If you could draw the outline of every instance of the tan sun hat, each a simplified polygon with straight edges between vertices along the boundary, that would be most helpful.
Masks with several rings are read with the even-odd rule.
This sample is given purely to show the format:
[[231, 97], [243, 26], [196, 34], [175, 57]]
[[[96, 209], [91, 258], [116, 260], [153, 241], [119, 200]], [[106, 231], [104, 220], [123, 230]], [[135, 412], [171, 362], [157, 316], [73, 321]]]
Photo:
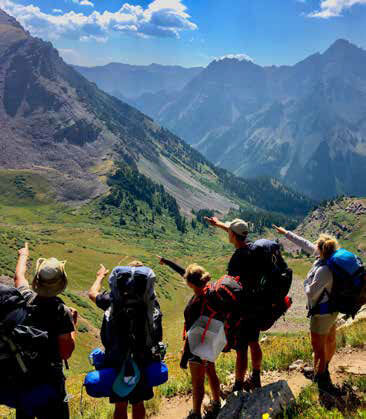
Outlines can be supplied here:
[[249, 224], [243, 220], [237, 218], [232, 221], [228, 222], [225, 223], [225, 226], [233, 232], [239, 236], [241, 236], [246, 237], [249, 231]]
[[67, 276], [65, 271], [65, 267], [66, 261], [60, 261], [55, 258], [44, 259], [46, 258], [41, 258], [37, 260], [35, 276], [32, 285], [33, 290], [40, 296], [45, 297], [53, 297], [61, 293], [66, 289], [67, 283]]

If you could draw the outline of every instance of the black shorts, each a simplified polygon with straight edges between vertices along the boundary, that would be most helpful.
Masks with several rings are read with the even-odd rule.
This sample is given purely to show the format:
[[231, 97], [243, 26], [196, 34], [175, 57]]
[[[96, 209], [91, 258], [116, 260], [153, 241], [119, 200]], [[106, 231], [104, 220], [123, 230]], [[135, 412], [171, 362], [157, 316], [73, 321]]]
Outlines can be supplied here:
[[243, 349], [249, 345], [249, 343], [253, 342], [257, 342], [259, 341], [260, 331], [260, 327], [252, 321], [242, 320], [240, 324], [237, 349]]
[[110, 403], [114, 404], [117, 403], [128, 402], [131, 404], [137, 404], [141, 402], [151, 400], [154, 396], [153, 388], [148, 386], [143, 378], [141, 378], [140, 381], [135, 388], [129, 395], [125, 397], [121, 397], [114, 393], [110, 398]]

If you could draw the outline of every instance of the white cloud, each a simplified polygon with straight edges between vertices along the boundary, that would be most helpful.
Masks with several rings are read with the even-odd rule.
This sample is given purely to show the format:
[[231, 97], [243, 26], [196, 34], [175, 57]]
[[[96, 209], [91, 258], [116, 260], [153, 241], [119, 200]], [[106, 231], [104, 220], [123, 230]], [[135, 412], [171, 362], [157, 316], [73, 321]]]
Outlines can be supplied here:
[[70, 0], [74, 3], [82, 6], [87, 6], [94, 7], [94, 3], [88, 0]]
[[64, 12], [60, 9], [53, 9], [52, 12], [55, 13], [60, 14], [58, 13], [62, 13]]
[[[162, 37], [179, 38], [181, 31], [196, 30], [197, 26], [190, 20], [191, 16], [187, 13], [187, 9], [181, 0], [153, 0], [146, 8], [131, 5], [127, 3], [123, 4], [119, 10], [115, 12], [106, 11], [102, 13], [95, 11], [89, 14], [78, 13], [73, 11], [57, 15], [53, 15], [42, 12], [38, 6], [32, 5], [23, 5], [10, 0], [0, 0], [0, 7], [13, 16], [33, 35], [53, 40], [63, 37], [74, 40], [106, 42], [111, 34], [120, 32], [141, 37]], [[79, 4], [90, 0], [76, 0]]]
[[359, 5], [366, 4], [366, 0], [322, 0], [320, 4], [320, 10], [315, 11], [309, 14], [308, 17], [328, 19], [334, 17], [341, 16], [343, 11], [350, 8], [355, 5]]
[[254, 64], [254, 60], [249, 56], [245, 54], [228, 54], [221, 57], [216, 58], [214, 61], [220, 61], [226, 59], [234, 59], [240, 61], [246, 61], [253, 62]]

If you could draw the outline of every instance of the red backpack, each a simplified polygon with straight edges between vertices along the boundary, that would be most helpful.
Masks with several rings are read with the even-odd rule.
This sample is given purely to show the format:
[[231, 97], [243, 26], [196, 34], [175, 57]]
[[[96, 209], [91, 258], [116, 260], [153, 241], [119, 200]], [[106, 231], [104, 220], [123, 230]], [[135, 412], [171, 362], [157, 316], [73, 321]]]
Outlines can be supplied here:
[[201, 338], [203, 343], [207, 331], [213, 318], [224, 322], [227, 337], [230, 347], [231, 345], [232, 335], [231, 330], [240, 320], [241, 305], [243, 288], [239, 281], [240, 277], [234, 277], [227, 275], [225, 275], [215, 282], [207, 284], [204, 290], [204, 297], [202, 301], [201, 312], [201, 316], [204, 315], [209, 318], [204, 332]]

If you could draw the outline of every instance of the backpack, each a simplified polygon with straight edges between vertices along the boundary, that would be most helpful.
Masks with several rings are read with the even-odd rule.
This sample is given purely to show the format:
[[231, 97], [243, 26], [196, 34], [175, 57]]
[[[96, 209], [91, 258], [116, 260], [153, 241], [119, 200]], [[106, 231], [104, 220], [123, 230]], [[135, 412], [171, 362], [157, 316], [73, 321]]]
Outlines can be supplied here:
[[110, 308], [105, 314], [106, 325], [104, 335], [102, 339], [106, 347], [106, 363], [116, 367], [121, 367], [125, 358], [132, 354], [144, 357], [143, 353], [151, 355], [152, 350], [162, 339], [162, 314], [154, 290], [155, 274], [149, 267], [139, 267], [119, 266], [114, 269], [110, 276], [109, 281], [112, 303]]
[[18, 390], [34, 382], [34, 380], [44, 368], [44, 361], [48, 348], [48, 333], [31, 326], [32, 300], [28, 302], [16, 288], [0, 284], [0, 369], [2, 373], [1, 388], [8, 389], [15, 386]]
[[326, 263], [333, 275], [333, 285], [331, 293], [329, 297], [330, 305], [333, 312], [337, 311], [348, 315], [354, 318], [356, 314], [365, 303], [366, 305], [366, 272], [362, 261], [359, 257], [344, 249], [336, 250], [331, 257], [327, 259]]
[[251, 252], [256, 261], [260, 278], [256, 289], [252, 290], [251, 297], [243, 298], [243, 313], [245, 318], [253, 318], [263, 332], [270, 329], [273, 325], [281, 316], [285, 314], [293, 302], [287, 295], [291, 287], [293, 275], [282, 256], [279, 244], [275, 241], [264, 239], [259, 239], [251, 245]]

